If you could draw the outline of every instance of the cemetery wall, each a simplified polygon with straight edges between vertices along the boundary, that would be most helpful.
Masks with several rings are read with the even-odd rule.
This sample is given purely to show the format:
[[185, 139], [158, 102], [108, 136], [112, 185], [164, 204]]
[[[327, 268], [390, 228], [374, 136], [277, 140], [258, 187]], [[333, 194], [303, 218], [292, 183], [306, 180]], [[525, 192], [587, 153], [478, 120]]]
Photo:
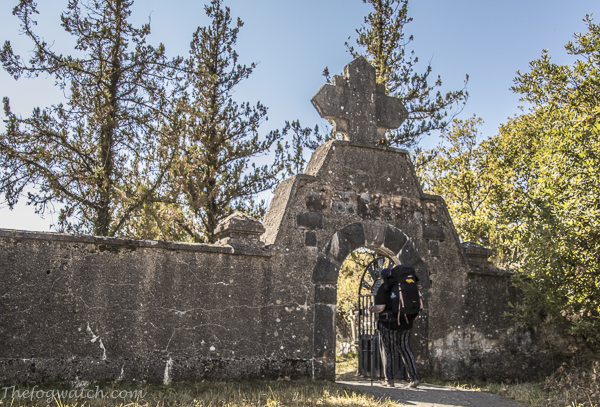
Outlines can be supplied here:
[[0, 382], [16, 381], [113, 379], [162, 381], [216, 377], [243, 377], [311, 376], [310, 356], [298, 354], [297, 349], [307, 349], [312, 336], [306, 323], [297, 325], [297, 341], [293, 343], [277, 332], [281, 313], [293, 313], [291, 320], [304, 318], [308, 308], [288, 307], [272, 265], [270, 252], [256, 248], [146, 241], [0, 230]]
[[141, 380], [162, 381], [211, 378], [268, 377], [306, 377], [335, 379], [335, 337], [336, 287], [340, 265], [353, 249], [368, 248], [392, 258], [398, 263], [414, 265], [423, 287], [425, 310], [417, 322], [412, 342], [420, 374], [446, 378], [482, 377], [524, 379], [538, 375], [549, 359], [535, 330], [516, 324], [504, 314], [508, 301], [517, 297], [506, 275], [488, 265], [489, 250], [475, 245], [462, 246], [442, 198], [422, 193], [407, 151], [334, 139], [315, 150], [306, 172], [284, 181], [277, 187], [264, 223], [264, 233], [259, 241], [232, 235], [217, 245], [147, 241], [0, 230], [0, 382], [89, 379]]

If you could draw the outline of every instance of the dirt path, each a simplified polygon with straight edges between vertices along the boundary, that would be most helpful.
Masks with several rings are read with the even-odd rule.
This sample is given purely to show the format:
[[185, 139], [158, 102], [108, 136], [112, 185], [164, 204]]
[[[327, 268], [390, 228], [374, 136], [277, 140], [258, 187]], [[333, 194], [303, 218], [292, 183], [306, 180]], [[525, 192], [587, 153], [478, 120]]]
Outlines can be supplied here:
[[506, 400], [497, 395], [488, 393], [427, 384], [422, 384], [416, 389], [409, 388], [406, 384], [398, 384], [395, 388], [383, 387], [376, 380], [371, 387], [370, 382], [360, 381], [337, 381], [338, 384], [344, 386], [373, 393], [376, 397], [389, 398], [408, 406], [427, 407], [523, 407], [515, 402]]

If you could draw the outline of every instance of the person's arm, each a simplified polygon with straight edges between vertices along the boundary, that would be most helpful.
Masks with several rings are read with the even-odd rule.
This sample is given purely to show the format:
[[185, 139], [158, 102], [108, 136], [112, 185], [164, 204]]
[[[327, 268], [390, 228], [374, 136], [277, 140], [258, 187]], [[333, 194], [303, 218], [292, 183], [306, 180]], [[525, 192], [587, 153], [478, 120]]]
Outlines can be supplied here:
[[383, 305], [372, 305], [370, 309], [372, 313], [378, 313], [376, 314], [383, 312], [385, 308], [385, 304], [381, 304]]
[[386, 306], [386, 288], [384, 284], [381, 284], [378, 289], [376, 294], [374, 298], [374, 304], [370, 307], [370, 311], [376, 314], [378, 314], [384, 311]]

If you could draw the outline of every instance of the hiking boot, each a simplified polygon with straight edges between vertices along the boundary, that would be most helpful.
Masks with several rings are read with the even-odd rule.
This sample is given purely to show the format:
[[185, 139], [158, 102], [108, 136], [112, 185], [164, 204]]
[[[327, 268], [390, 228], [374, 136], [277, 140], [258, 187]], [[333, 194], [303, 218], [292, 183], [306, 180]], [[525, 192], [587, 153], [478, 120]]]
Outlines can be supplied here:
[[381, 382], [381, 385], [385, 387], [395, 387], [394, 382], [394, 381], [385, 380]]
[[413, 388], [417, 388], [420, 383], [420, 381], [419, 380], [415, 380], [410, 382], [409, 387]]

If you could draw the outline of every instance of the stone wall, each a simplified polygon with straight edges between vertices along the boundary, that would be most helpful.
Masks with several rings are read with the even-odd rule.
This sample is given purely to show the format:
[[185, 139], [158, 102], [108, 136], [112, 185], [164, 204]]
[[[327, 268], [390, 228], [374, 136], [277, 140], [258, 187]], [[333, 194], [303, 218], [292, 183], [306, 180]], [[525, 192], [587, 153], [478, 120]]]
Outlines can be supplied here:
[[290, 304], [281, 293], [280, 273], [274, 273], [270, 252], [251, 248], [142, 241], [1, 230], [0, 235], [1, 322], [0, 327], [0, 381], [24, 381], [90, 379], [147, 379], [158, 381], [213, 377], [311, 375], [311, 358], [296, 351], [309, 347], [310, 338], [301, 322], [295, 343], [277, 335], [277, 326], [281, 313], [288, 315], [290, 321], [305, 318], [309, 309]]
[[442, 198], [422, 193], [407, 151], [338, 140], [326, 143], [316, 150], [305, 173], [284, 181], [277, 187], [264, 223], [264, 233], [258, 241], [262, 226], [240, 227], [244, 219], [229, 219], [221, 228], [220, 244], [210, 245], [157, 242], [0, 230], [0, 381], [31, 381], [65, 379], [146, 379], [163, 381], [215, 377], [296, 377], [333, 378], [335, 370], [335, 320], [336, 286], [340, 265], [351, 251], [364, 247], [392, 257], [398, 263], [414, 265], [424, 287], [425, 311], [416, 328], [413, 344], [420, 373], [444, 378], [481, 377], [528, 377], [537, 372], [546, 357], [534, 332], [518, 326], [502, 315], [507, 301], [515, 296], [506, 277], [486, 266], [485, 253], [475, 247], [462, 247]]

